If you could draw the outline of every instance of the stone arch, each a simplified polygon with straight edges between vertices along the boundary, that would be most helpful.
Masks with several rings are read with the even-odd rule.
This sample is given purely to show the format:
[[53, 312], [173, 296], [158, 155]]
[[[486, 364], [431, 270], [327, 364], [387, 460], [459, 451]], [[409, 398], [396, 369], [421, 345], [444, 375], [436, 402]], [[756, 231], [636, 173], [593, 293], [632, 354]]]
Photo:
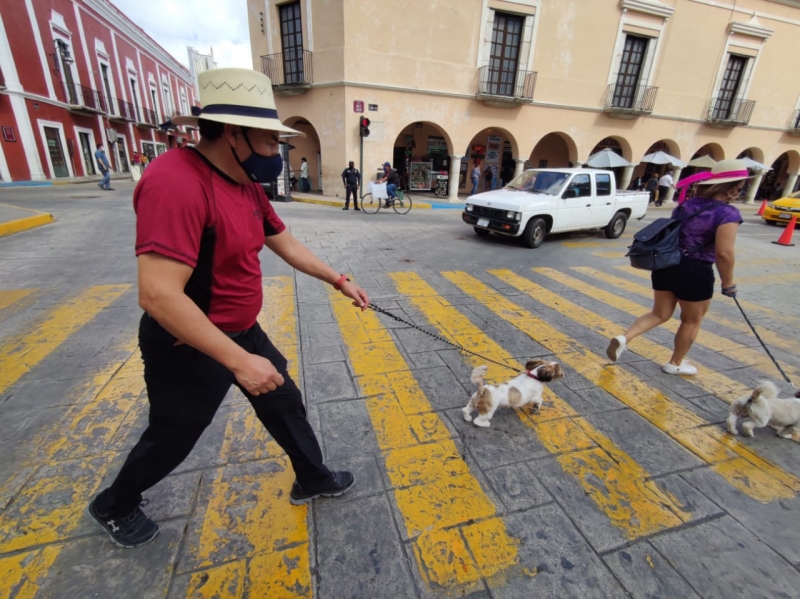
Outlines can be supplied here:
[[516, 168], [516, 161], [519, 157], [519, 145], [515, 137], [506, 129], [502, 127], [486, 127], [475, 133], [471, 138], [462, 161], [462, 165], [466, 164], [466, 176], [462, 182], [461, 188], [471, 189], [472, 185], [470, 174], [477, 164], [481, 172], [479, 189], [484, 190], [488, 184], [483, 174], [487, 166], [496, 165], [498, 169], [497, 185], [505, 184], [510, 181]]
[[703, 145], [692, 155], [691, 160], [703, 156], [709, 156], [716, 161], [719, 161], [725, 159], [725, 154], [724, 150], [720, 144], [711, 142]]
[[677, 158], [682, 160], [681, 149], [678, 143], [671, 139], [665, 138], [652, 143], [639, 158], [640, 159], [645, 155], [661, 150]]
[[607, 147], [612, 149], [618, 154], [630, 162], [633, 162], [633, 154], [631, 145], [624, 137], [617, 135], [611, 135], [613, 136], [608, 136], [599, 141], [589, 153], [589, 156]]
[[282, 124], [293, 128], [305, 134], [305, 139], [298, 136], [284, 139], [291, 147], [289, 153], [289, 163], [294, 171], [294, 175], [298, 180], [298, 190], [303, 191], [300, 185], [301, 159], [307, 157], [310, 189], [316, 191], [322, 191], [322, 177], [321, 170], [322, 162], [320, 138], [315, 127], [306, 117], [294, 116], [284, 120]]
[[[391, 159], [392, 166], [399, 174], [403, 187], [408, 189], [410, 184], [411, 164], [417, 162], [430, 162], [432, 166], [431, 172], [450, 171], [450, 156], [454, 155], [455, 150], [451, 137], [443, 127], [431, 121], [414, 121], [404, 126], [395, 136], [393, 143], [393, 153]], [[371, 179], [378, 174], [373, 170], [380, 165], [364, 164], [364, 172], [365, 181]], [[435, 181], [431, 180], [431, 186], [435, 185]]]
[[764, 162], [764, 151], [757, 147], [748, 147], [742, 151], [737, 155], [737, 159], [741, 159], [747, 157], [759, 162]]
[[530, 167], [538, 169], [540, 161], [547, 160], [546, 166], [555, 168], [562, 167], [569, 167], [579, 160], [579, 155], [576, 142], [567, 134], [562, 132], [551, 132], [542, 137], [535, 145], [531, 152], [529, 159]]

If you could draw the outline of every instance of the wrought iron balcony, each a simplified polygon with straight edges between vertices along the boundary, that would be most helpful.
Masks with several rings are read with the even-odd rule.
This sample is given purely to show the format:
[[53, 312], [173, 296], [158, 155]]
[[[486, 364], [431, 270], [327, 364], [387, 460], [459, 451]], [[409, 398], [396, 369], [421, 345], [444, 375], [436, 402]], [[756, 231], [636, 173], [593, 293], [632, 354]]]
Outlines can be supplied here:
[[610, 115], [625, 118], [632, 118], [642, 115], [648, 115], [652, 113], [659, 88], [644, 85], [632, 86], [616, 84], [610, 84], [608, 88], [604, 111]]
[[261, 56], [262, 70], [271, 80], [274, 91], [285, 95], [302, 94], [313, 84], [313, 73], [312, 52], [305, 50], [290, 50], [286, 52]]
[[720, 127], [731, 127], [748, 124], [750, 120], [756, 101], [736, 98], [715, 97], [711, 99], [707, 113], [706, 120], [710, 125]]
[[86, 86], [77, 84], [64, 82], [64, 90], [66, 103], [69, 105], [69, 109], [78, 112], [86, 112], [98, 114], [103, 114], [108, 112], [107, 105], [105, 98], [101, 93]]
[[537, 76], [537, 72], [520, 70], [516, 71], [497, 69], [487, 65], [479, 68], [478, 89], [476, 97], [491, 106], [515, 105], [523, 103], [532, 103]]
[[138, 118], [137, 125], [144, 127], [148, 127], [156, 129], [159, 128], [158, 116], [154, 111], [148, 108], [142, 107], [140, 111]]
[[139, 121], [136, 107], [131, 103], [115, 97], [113, 100], [109, 99], [109, 103], [112, 107], [115, 101], [118, 108], [118, 114], [109, 114], [109, 120], [121, 122], [135, 122]]
[[790, 123], [789, 130], [790, 135], [800, 136], [800, 108], [794, 112], [792, 119]]

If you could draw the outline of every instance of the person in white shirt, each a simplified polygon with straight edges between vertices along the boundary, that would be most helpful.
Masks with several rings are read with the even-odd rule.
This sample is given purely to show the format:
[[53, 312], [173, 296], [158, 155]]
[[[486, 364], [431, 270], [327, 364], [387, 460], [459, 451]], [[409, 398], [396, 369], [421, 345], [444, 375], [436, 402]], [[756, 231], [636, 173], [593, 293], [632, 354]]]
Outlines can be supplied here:
[[308, 169], [308, 165], [307, 161], [305, 157], [301, 158], [300, 181], [300, 187], [302, 192], [310, 192], [311, 188], [309, 178]]
[[674, 181], [670, 172], [668, 171], [665, 175], [660, 178], [658, 182], [658, 198], [656, 202], [655, 201], [655, 206], [661, 206], [670, 188], [674, 187]]

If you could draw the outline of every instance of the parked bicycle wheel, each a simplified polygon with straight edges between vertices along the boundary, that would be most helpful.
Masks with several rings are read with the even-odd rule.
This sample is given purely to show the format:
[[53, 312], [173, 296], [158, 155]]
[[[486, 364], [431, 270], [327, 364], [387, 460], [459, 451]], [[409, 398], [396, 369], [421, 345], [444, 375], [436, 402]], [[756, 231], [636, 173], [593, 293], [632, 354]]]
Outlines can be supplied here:
[[412, 201], [410, 196], [406, 193], [402, 193], [397, 196], [392, 205], [395, 212], [399, 214], [407, 214], [411, 210], [412, 206]]
[[374, 214], [380, 209], [382, 201], [379, 199], [375, 199], [371, 193], [366, 193], [361, 199], [361, 209], [365, 212], [369, 214]]

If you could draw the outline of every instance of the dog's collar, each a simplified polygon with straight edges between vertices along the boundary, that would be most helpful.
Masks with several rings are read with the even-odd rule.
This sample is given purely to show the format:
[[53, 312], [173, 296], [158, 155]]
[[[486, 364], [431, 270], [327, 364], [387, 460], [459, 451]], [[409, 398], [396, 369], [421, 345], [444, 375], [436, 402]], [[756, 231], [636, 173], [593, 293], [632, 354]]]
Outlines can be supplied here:
[[538, 369], [538, 366], [537, 368], [531, 371], [527, 371], [527, 376], [536, 380], [540, 380], [537, 375], [536, 373]]

